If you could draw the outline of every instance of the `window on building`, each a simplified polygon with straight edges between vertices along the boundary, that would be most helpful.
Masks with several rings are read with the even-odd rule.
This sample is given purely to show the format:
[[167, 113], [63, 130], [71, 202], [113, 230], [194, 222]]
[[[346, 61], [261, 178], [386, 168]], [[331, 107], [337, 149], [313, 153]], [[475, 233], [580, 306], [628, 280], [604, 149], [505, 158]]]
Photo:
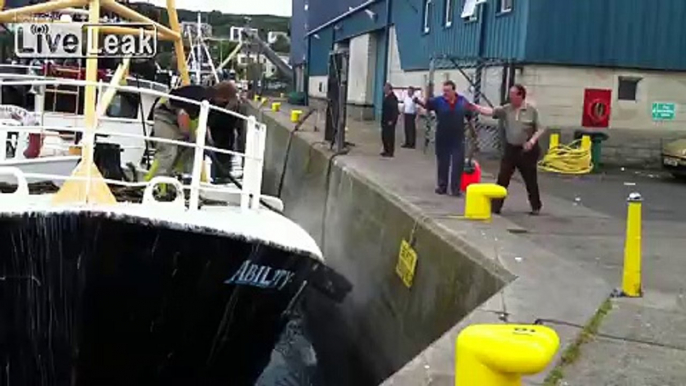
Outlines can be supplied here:
[[424, 0], [424, 9], [423, 28], [423, 32], [426, 34], [430, 32], [431, 9], [432, 1], [432, 0]]
[[476, 21], [478, 17], [477, 6], [477, 0], [464, 0], [464, 3], [461, 15], [461, 18], [468, 22], [472, 21]]
[[514, 0], [500, 0], [500, 12], [503, 13], [511, 12], [513, 8], [513, 4]]
[[636, 101], [637, 97], [637, 92], [638, 84], [642, 78], [636, 77], [624, 77], [620, 76], [618, 80], [618, 100], [631, 101]]
[[456, 0], [445, 0], [445, 26], [447, 27], [451, 27], [453, 22], [453, 15], [454, 11], [453, 6], [453, 2]]

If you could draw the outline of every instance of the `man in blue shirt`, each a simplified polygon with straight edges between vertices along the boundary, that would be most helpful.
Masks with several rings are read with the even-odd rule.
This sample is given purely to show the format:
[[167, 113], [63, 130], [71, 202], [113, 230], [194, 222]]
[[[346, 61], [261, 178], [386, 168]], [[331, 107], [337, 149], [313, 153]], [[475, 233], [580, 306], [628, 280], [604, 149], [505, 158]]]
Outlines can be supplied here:
[[465, 119], [469, 118], [474, 108], [470, 102], [462, 96], [457, 94], [455, 83], [449, 80], [443, 83], [443, 95], [438, 97], [430, 98], [424, 103], [416, 99], [415, 101], [428, 110], [436, 112], [437, 124], [435, 139], [435, 151], [437, 159], [437, 187], [435, 192], [440, 195], [447, 194], [450, 186], [450, 195], [457, 197], [461, 196], [460, 188], [465, 159], [464, 140]]

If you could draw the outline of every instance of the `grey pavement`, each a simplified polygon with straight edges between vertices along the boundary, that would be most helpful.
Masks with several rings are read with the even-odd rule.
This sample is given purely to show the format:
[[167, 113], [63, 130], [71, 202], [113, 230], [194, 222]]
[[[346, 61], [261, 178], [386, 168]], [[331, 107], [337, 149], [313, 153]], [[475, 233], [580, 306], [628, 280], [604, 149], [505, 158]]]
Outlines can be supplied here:
[[[682, 364], [686, 358], [686, 263], [686, 221], [686, 186], [658, 173], [617, 170], [603, 174], [575, 177], [541, 174], [540, 181], [544, 204], [542, 216], [529, 217], [525, 189], [517, 176], [511, 185], [502, 216], [496, 216], [491, 223], [471, 223], [460, 219], [464, 203], [462, 199], [434, 195], [435, 162], [431, 153], [399, 148], [404, 132], [398, 124], [396, 158], [382, 160], [378, 155], [381, 148], [378, 125], [372, 122], [348, 121], [348, 140], [354, 144], [350, 154], [335, 161], [387, 189], [390, 195], [433, 222], [437, 229], [469, 242], [464, 245], [491, 257], [518, 278], [434, 344], [385, 384], [403, 384], [450, 385], [455, 336], [460, 329], [472, 322], [498, 322], [494, 311], [508, 310], [511, 322], [531, 322], [537, 318], [553, 319], [580, 325], [587, 323], [610, 291], [621, 284], [626, 205], [626, 196], [636, 190], [644, 196], [643, 215], [643, 288], [646, 295], [641, 299], [613, 299], [613, 308], [601, 324], [600, 331], [603, 335], [584, 345], [579, 359], [565, 370], [564, 385], [634, 385], [661, 386], [686, 384], [686, 369]], [[551, 325], [560, 333], [563, 348], [577, 338], [580, 329], [561, 325]], [[483, 181], [492, 181], [497, 169], [497, 162], [485, 160]], [[313, 133], [313, 121], [303, 126], [303, 136], [321, 141], [322, 133]], [[543, 384], [545, 374], [527, 379], [527, 385]], [[323, 131], [324, 123], [322, 113], [315, 125]]]

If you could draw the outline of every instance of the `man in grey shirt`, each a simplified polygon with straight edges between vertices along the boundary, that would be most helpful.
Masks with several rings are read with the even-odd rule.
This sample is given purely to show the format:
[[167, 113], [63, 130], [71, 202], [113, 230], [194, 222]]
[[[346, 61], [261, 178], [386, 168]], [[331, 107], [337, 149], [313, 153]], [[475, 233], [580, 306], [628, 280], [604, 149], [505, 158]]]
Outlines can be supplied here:
[[[484, 115], [492, 116], [498, 119], [505, 132], [506, 141], [497, 182], [500, 185], [507, 188], [515, 169], [518, 169], [524, 180], [530, 202], [532, 215], [538, 215], [542, 207], [537, 179], [537, 166], [541, 151], [537, 141], [545, 130], [540, 124], [538, 111], [535, 107], [526, 102], [526, 88], [520, 84], [516, 84], [510, 89], [509, 94], [510, 103], [494, 108], [474, 105], [473, 109]], [[505, 200], [493, 200], [493, 212], [499, 214]]]

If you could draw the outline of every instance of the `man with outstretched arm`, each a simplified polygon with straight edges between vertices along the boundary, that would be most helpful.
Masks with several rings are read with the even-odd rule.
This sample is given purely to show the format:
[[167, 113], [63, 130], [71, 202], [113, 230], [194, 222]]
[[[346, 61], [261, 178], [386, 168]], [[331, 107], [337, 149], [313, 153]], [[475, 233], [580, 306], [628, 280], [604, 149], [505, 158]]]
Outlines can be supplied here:
[[[457, 93], [455, 83], [449, 80], [443, 83], [443, 96], [428, 98], [425, 103], [415, 97], [415, 102], [429, 111], [435, 111], [437, 120], [437, 125], [435, 139], [435, 150], [437, 161], [437, 187], [435, 192], [440, 195], [446, 195], [450, 186], [450, 195], [457, 197], [461, 197], [461, 177], [463, 172], [465, 159], [464, 140], [465, 119], [471, 114], [471, 102]], [[426, 92], [430, 95], [430, 85]]]
[[[537, 179], [537, 166], [541, 151], [538, 142], [545, 129], [540, 123], [539, 116], [537, 109], [526, 101], [527, 90], [522, 84], [515, 84], [509, 91], [509, 104], [493, 108], [470, 104], [469, 109], [484, 115], [492, 116], [500, 121], [501, 125], [505, 132], [506, 141], [500, 166], [497, 184], [507, 188], [516, 167], [519, 171], [525, 183], [531, 208], [530, 215], [539, 215], [542, 207]], [[493, 213], [500, 214], [504, 200], [493, 200]]]

